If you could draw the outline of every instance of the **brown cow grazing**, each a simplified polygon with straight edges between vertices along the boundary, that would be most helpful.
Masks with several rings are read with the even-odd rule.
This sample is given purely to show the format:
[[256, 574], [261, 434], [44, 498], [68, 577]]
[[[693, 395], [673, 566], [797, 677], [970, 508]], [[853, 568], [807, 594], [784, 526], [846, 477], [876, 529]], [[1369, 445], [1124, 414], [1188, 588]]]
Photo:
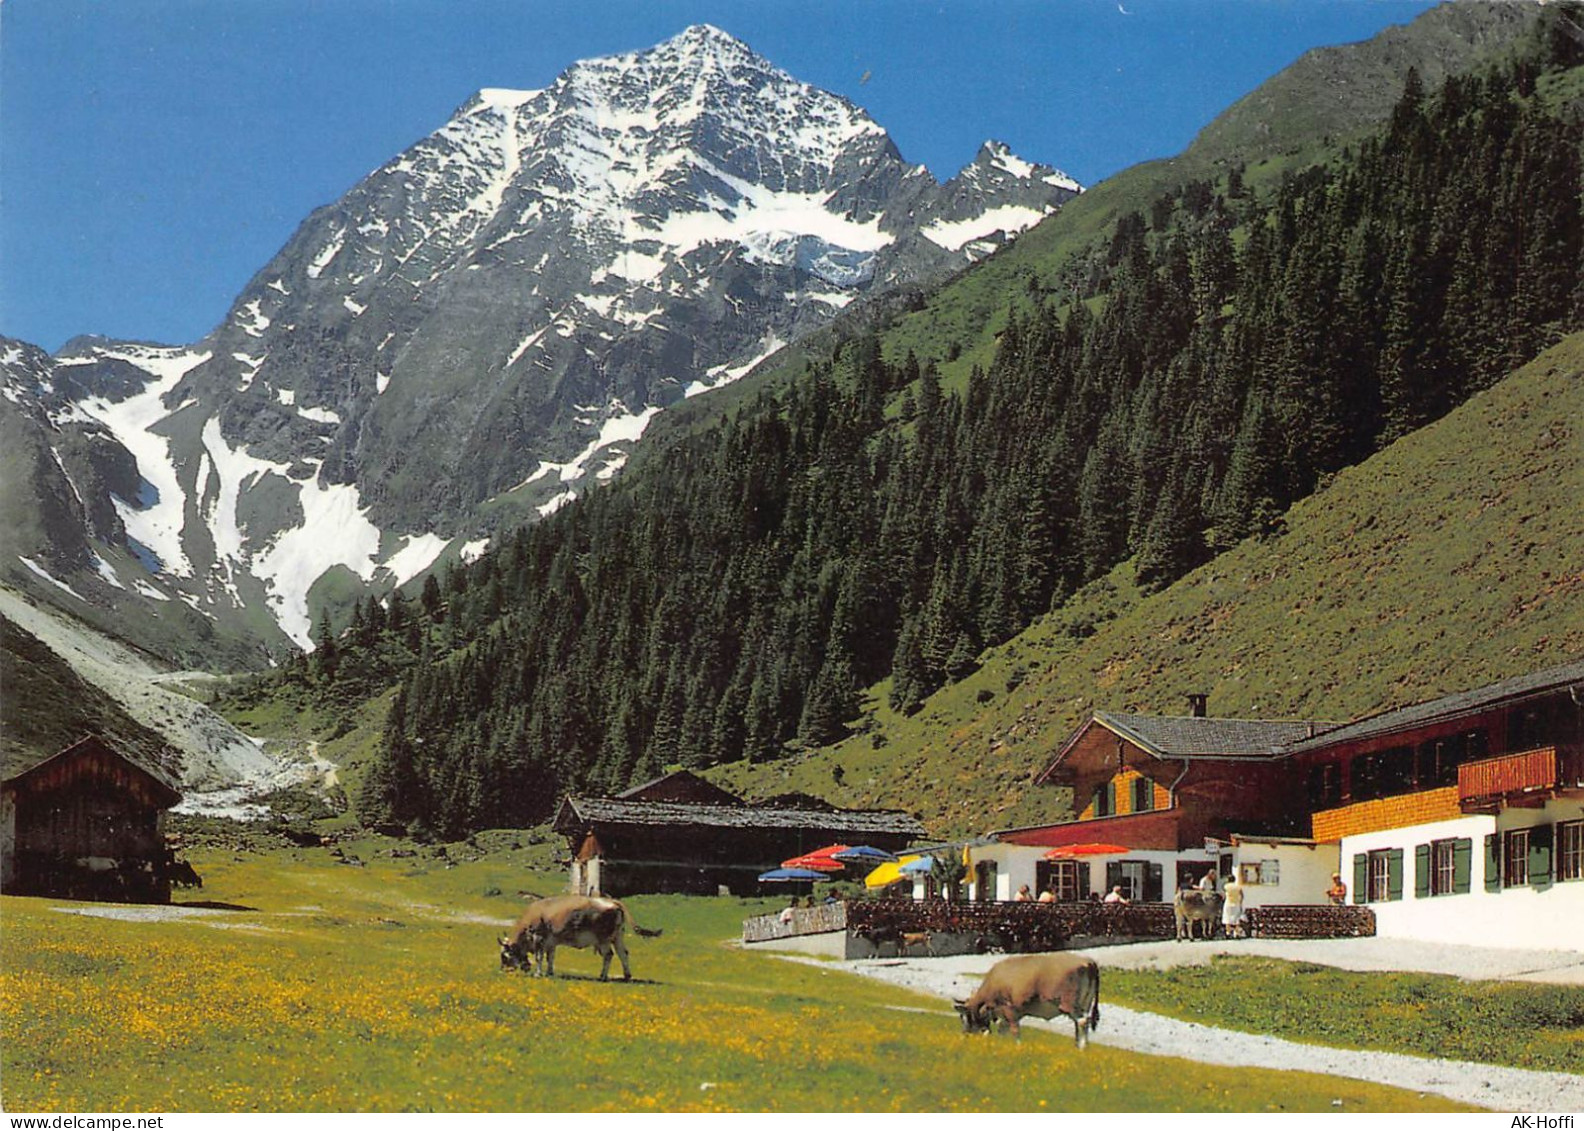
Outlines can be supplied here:
[[[531, 954], [536, 976], [553, 976], [555, 948], [562, 945], [580, 948], [593, 947], [602, 960], [600, 981], [608, 981], [612, 954], [620, 958], [625, 981], [632, 978], [624, 936], [625, 927], [630, 923], [630, 915], [619, 901], [593, 896], [561, 895], [536, 900], [528, 905], [510, 935], [499, 938], [502, 967], [528, 968]], [[633, 924], [635, 930], [644, 937], [657, 937], [662, 932], [643, 929]]]
[[1052, 1020], [1061, 1013], [1074, 1021], [1076, 1045], [1081, 1049], [1087, 1047], [1089, 1031], [1098, 1028], [1100, 978], [1097, 963], [1088, 956], [1070, 951], [1046, 954], [1022, 955], [1002, 959], [990, 969], [977, 991], [967, 1000], [954, 1002], [967, 1033], [988, 1032], [994, 1018], [1000, 1016], [1015, 1037], [1020, 1037], [1019, 1020], [1027, 1015]]
[[1213, 938], [1216, 924], [1220, 916], [1222, 896], [1212, 891], [1208, 892], [1195, 889], [1178, 890], [1174, 899], [1174, 914], [1177, 940], [1192, 939], [1195, 935], [1194, 923], [1204, 924], [1204, 938]]

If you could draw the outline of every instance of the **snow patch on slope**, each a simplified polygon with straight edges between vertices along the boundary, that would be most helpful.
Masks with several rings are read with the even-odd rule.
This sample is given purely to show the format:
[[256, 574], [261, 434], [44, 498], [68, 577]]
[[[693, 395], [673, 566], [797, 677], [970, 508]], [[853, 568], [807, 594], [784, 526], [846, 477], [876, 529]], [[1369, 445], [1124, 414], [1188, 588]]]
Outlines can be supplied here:
[[31, 558], [19, 555], [18, 560], [33, 573], [41, 579], [74, 597], [79, 601], [87, 603], [86, 599], [68, 584], [56, 578]]
[[178, 410], [167, 410], [163, 401], [188, 371], [211, 358], [209, 352], [130, 346], [99, 352], [99, 356], [123, 360], [149, 373], [154, 379], [143, 390], [117, 403], [96, 395], [83, 402], [83, 410], [103, 424], [134, 457], [147, 488], [139, 500], [112, 499], [130, 538], [148, 548], [159, 560], [162, 571], [181, 577], [191, 577], [193, 570], [180, 541], [187, 501], [180, 485], [168, 440], [152, 429]]
[[[341, 564], [367, 582], [374, 574], [382, 532], [369, 521], [355, 486], [320, 484], [314, 475], [298, 481], [288, 477], [288, 466], [251, 456], [244, 445], [233, 449], [222, 436], [217, 420], [211, 419], [204, 424], [203, 441], [219, 478], [219, 492], [207, 512], [217, 551], [239, 565], [251, 559], [251, 572], [266, 583], [271, 608], [282, 629], [306, 650], [312, 646], [307, 596], [310, 588], [327, 570]], [[255, 550], [237, 520], [237, 501], [243, 489], [253, 486], [266, 475], [275, 475], [294, 486], [302, 521], [274, 535], [264, 547]]]
[[733, 382], [745, 375], [767, 358], [786, 345], [778, 336], [772, 333], [764, 344], [760, 353], [748, 360], [735, 365], [723, 365], [714, 367], [708, 371], [709, 381], [695, 381], [689, 384], [683, 396], [689, 398]]
[[1027, 206], [1003, 205], [988, 210], [978, 217], [961, 221], [937, 221], [921, 229], [921, 234], [945, 250], [956, 252], [961, 250], [968, 244], [1000, 230], [1011, 235], [1020, 233], [1043, 219], [1047, 212]]
[[387, 558], [380, 568], [389, 571], [393, 577], [393, 584], [399, 587], [429, 568], [440, 555], [450, 544], [451, 540], [431, 534], [408, 536], [402, 548]]

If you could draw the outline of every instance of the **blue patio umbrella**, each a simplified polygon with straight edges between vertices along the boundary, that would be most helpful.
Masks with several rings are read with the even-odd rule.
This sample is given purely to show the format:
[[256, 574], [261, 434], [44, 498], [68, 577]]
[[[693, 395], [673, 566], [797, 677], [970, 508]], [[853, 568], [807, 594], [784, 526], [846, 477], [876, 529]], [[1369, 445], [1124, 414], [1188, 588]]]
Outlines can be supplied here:
[[779, 868], [762, 873], [757, 877], [760, 882], [804, 882], [828, 880], [832, 878], [829, 874], [810, 869], [792, 868]]
[[860, 845], [847, 848], [831, 854], [832, 859], [850, 863], [874, 863], [897, 860], [894, 854], [881, 849], [866, 845]]
[[906, 875], [926, 874], [932, 871], [934, 864], [934, 857], [926, 855], [902, 865], [898, 871]]

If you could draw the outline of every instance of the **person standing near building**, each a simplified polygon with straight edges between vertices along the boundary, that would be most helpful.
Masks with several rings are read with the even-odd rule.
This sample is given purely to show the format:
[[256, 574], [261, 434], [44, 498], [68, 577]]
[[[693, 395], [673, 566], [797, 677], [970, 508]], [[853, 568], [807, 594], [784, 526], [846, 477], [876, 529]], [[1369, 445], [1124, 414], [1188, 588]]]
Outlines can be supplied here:
[[1244, 907], [1244, 889], [1235, 874], [1228, 878], [1223, 893], [1222, 922], [1227, 938], [1244, 937], [1242, 922]]
[[1334, 873], [1331, 878], [1332, 882], [1327, 891], [1327, 895], [1331, 903], [1338, 906], [1345, 905], [1348, 891], [1340, 873]]

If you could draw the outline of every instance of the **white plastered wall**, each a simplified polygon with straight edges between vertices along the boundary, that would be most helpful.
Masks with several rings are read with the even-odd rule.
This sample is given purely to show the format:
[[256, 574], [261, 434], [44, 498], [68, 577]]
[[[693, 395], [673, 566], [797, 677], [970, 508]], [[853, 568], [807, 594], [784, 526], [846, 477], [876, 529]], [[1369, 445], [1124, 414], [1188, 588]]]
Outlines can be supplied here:
[[[1243, 883], [1245, 908], [1289, 904], [1326, 904], [1333, 874], [1341, 871], [1339, 849], [1335, 842], [1312, 845], [1260, 842], [1241, 839], [1231, 850], [1233, 863], [1241, 881], [1247, 872], [1246, 866], [1257, 867], [1260, 883]], [[1278, 882], [1269, 882], [1273, 871]]]
[[[1479, 815], [1342, 838], [1341, 871], [1353, 903], [1353, 856], [1378, 850], [1399, 849], [1404, 853], [1403, 898], [1366, 904], [1376, 913], [1377, 935], [1479, 946], [1543, 949], [1584, 949], [1584, 880], [1555, 881], [1556, 855], [1553, 849], [1553, 881], [1544, 887], [1522, 886], [1486, 892], [1484, 837], [1490, 833], [1584, 818], [1584, 803], [1551, 800], [1543, 809], [1509, 809], [1499, 816]], [[1473, 841], [1469, 893], [1415, 897], [1414, 846], [1456, 837]]]

